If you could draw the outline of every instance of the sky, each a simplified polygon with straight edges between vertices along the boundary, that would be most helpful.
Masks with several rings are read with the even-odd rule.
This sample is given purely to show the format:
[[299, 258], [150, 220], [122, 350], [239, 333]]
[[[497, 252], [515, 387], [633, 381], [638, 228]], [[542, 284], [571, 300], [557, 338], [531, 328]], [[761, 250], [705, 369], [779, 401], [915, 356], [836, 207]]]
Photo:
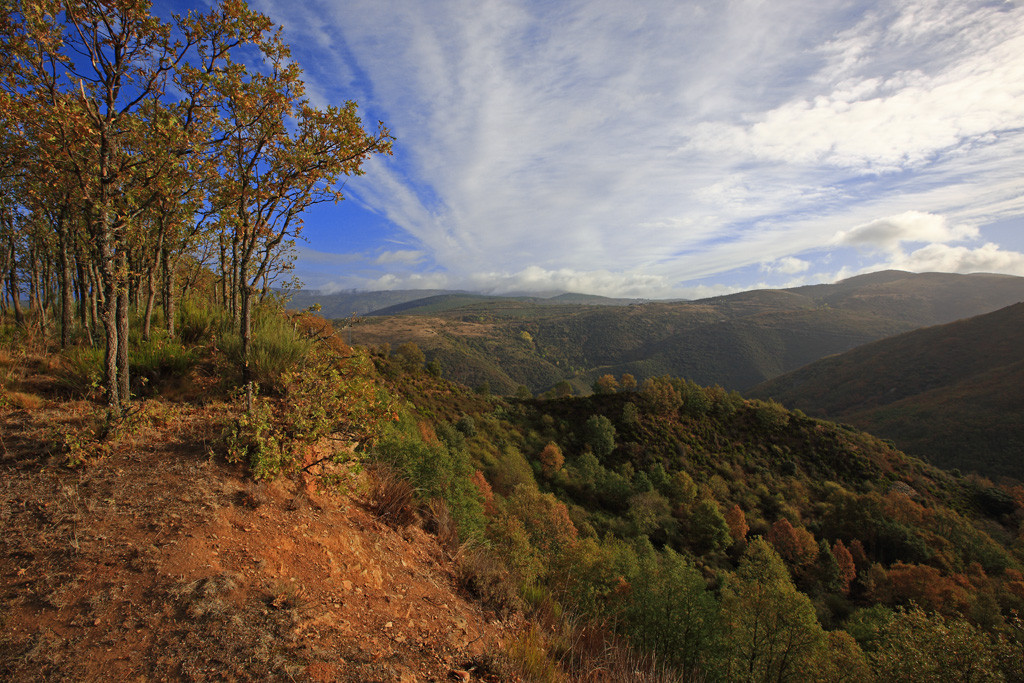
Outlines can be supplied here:
[[283, 26], [315, 106], [356, 100], [367, 124], [382, 120], [396, 137], [393, 156], [372, 159], [345, 187], [346, 201], [309, 210], [296, 271], [306, 287], [324, 290], [438, 288], [493, 292], [574, 292], [642, 298], [700, 297], [747, 289], [828, 282], [875, 270], [1024, 273], [1024, 2], [969, 0], [633, 0], [251, 0], [250, 4]]

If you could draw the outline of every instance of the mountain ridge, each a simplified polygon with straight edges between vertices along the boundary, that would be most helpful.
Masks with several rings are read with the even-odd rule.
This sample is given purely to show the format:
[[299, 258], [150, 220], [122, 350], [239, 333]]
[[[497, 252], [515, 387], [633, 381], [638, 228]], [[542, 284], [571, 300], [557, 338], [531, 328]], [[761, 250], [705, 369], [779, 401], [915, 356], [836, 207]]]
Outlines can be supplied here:
[[1024, 365], [1020, 359], [1021, 333], [1024, 328], [1024, 303], [1018, 303], [993, 312], [946, 324], [919, 329], [877, 341], [819, 361], [761, 384], [747, 392], [754, 398], [771, 398], [812, 415], [841, 420], [893, 440], [905, 451], [944, 466], [1024, 478], [1024, 466], [1014, 456], [1024, 445], [1024, 391]]
[[755, 290], [688, 302], [651, 301], [624, 306], [538, 304], [529, 300], [475, 298], [471, 300], [403, 304], [400, 315], [368, 317], [349, 329], [355, 342], [369, 345], [417, 343], [430, 359], [437, 359], [448, 377], [475, 387], [486, 380], [495, 391], [512, 394], [522, 384], [532, 392], [544, 391], [565, 379], [583, 393], [599, 375], [629, 373], [641, 379], [666, 374], [686, 377], [703, 384], [743, 390], [828, 355], [844, 352], [861, 344], [922, 327], [989, 312], [1024, 299], [1024, 278], [983, 274], [965, 275], [887, 271], [857, 277], [829, 285], [814, 285], [786, 290]]

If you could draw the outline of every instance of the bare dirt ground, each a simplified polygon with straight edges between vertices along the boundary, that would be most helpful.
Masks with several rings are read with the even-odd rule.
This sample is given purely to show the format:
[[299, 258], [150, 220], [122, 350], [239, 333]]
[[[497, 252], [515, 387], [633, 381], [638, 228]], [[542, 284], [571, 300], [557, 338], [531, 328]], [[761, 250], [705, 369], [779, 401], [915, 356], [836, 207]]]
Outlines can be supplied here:
[[[453, 561], [431, 536], [415, 525], [395, 531], [360, 506], [358, 474], [350, 474], [347, 495], [298, 479], [258, 484], [211, 452], [227, 406], [198, 407], [149, 401], [140, 424], [106, 452], [90, 450], [85, 438], [95, 406], [88, 403], [48, 400], [44, 386], [25, 381], [0, 406], [0, 678], [11, 680], [219, 680], [396, 681], [498, 680], [495, 656], [513, 628], [457, 593]], [[67, 452], [77, 449], [92, 459], [82, 466], [67, 467]]]

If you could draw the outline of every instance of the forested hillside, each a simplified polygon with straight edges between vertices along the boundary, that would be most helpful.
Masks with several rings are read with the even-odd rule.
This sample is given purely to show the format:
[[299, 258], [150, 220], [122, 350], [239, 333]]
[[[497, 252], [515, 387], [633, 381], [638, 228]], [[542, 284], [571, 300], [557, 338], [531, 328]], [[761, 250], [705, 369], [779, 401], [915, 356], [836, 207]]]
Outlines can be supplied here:
[[815, 415], [846, 422], [895, 441], [900, 448], [944, 467], [1024, 479], [1024, 464], [1020, 457], [1024, 444], [1024, 366], [1020, 352], [1024, 322], [1024, 304], [1017, 304], [992, 313], [945, 325], [919, 330], [880, 341], [817, 362], [754, 388], [750, 395], [773, 399]]
[[369, 317], [358, 321], [348, 332], [355, 342], [371, 345], [414, 343], [432, 360], [438, 361], [445, 376], [475, 387], [486, 381], [492, 389], [509, 395], [522, 386], [533, 393], [548, 391], [564, 380], [584, 394], [600, 375], [629, 373], [641, 379], [667, 374], [690, 378], [698, 383], [742, 390], [829, 355], [846, 351], [861, 344], [917, 328], [989, 312], [1024, 299], [1024, 278], [994, 275], [916, 274], [891, 271], [852, 278], [840, 283], [784, 290], [761, 290], [690, 302], [653, 302], [623, 306], [540, 305], [530, 300], [470, 297], [434, 297], [406, 303], [383, 318]]
[[181, 16], [155, 17], [146, 2], [41, 1], [0, 7], [0, 400], [0, 677], [11, 680], [668, 681], [1021, 681], [1024, 652], [1024, 487], [937, 469], [866, 433], [704, 383], [740, 388], [814, 359], [888, 334], [1015, 302], [1024, 290], [1023, 278], [884, 273], [802, 290], [753, 292], [703, 301], [610, 306], [574, 296], [544, 303], [453, 295], [406, 307], [431, 313], [333, 324], [309, 309], [287, 312], [275, 288], [287, 279], [304, 209], [341, 197], [344, 181], [393, 142], [384, 124], [365, 130], [354, 102], [319, 108], [307, 100], [299, 69], [270, 19], [233, 0]]
[[[191, 650], [187, 671], [281, 675], [330, 666], [338, 681], [434, 671], [412, 643], [426, 632], [366, 569], [366, 561], [395, 574], [409, 598], [451, 589], [477, 606], [456, 608], [492, 643], [490, 655], [443, 642], [443, 666], [483, 680], [600, 680], [597, 671], [613, 672], [611, 680], [937, 680], [1019, 680], [1024, 631], [1016, 615], [1024, 605], [1024, 488], [940, 471], [863, 432], [681, 379], [604, 378], [593, 397], [506, 399], [446, 382], [413, 355], [349, 349], [322, 319], [259, 309], [253, 338], [259, 359], [252, 408], [246, 408], [228, 311], [192, 298], [178, 313], [176, 340], [158, 317], [154, 343], [134, 342], [140, 391], [150, 396], [128, 417], [111, 422], [97, 387], [100, 355], [75, 349], [53, 357], [12, 320], [4, 328], [2, 419], [7, 435], [3, 477], [24, 492], [25, 508], [8, 495], [4, 564], [30, 573], [4, 572], [10, 624], [0, 668], [15, 678], [37, 665], [56, 678], [74, 672], [71, 662], [100, 658], [104, 631], [140, 633], [164, 645], [126, 658], [125, 675], [167, 675], [161, 651], [185, 652], [200, 635], [221, 645]], [[50, 522], [63, 532], [78, 528], [87, 557], [136, 571], [115, 574], [119, 586], [145, 580], [152, 603], [99, 585], [76, 563], [59, 575]], [[314, 520], [330, 514], [336, 528], [366, 529], [368, 522], [354, 510], [366, 510], [398, 533], [356, 555]], [[142, 499], [178, 501], [171, 487], [203, 462], [218, 484], [189, 494], [199, 510], [174, 502], [173, 515], [149, 522], [158, 509]], [[170, 524], [189, 545], [187, 583], [164, 573], [186, 558], [170, 548], [129, 552], [151, 529]], [[97, 498], [115, 471], [133, 479], [104, 494], [124, 510], [128, 546], [111, 546], [118, 560], [104, 560], [98, 539], [114, 521], [111, 504]], [[303, 555], [282, 553], [285, 544], [336, 558], [315, 586], [282, 587], [277, 576], [312, 576]], [[258, 565], [246, 564], [256, 527], [273, 529], [277, 552]], [[157, 615], [162, 601], [199, 618], [188, 629]], [[43, 628], [68, 629], [80, 642], [76, 659]], [[437, 574], [394, 552], [437, 553]], [[358, 641], [336, 615], [380, 629]], [[441, 550], [400, 550], [425, 530]], [[248, 661], [241, 654], [261, 641], [268, 658]], [[168, 468], [174, 477], [142, 476], [139, 467]], [[46, 591], [41, 613], [24, 590]], [[202, 567], [219, 567], [204, 584]], [[89, 483], [75, 498], [73, 481]], [[357, 585], [367, 598], [347, 598]]]

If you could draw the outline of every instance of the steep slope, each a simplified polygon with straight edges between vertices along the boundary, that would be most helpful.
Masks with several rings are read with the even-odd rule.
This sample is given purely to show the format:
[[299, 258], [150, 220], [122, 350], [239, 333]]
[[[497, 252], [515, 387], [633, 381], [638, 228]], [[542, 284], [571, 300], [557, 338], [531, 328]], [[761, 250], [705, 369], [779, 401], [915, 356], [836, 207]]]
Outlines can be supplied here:
[[[0, 470], [0, 593], [3, 603], [0, 673], [5, 680], [237, 680], [388, 681], [445, 680], [488, 652], [500, 651], [504, 627], [456, 592], [451, 557], [416, 525], [395, 531], [364, 510], [359, 498], [320, 489], [302, 481], [253, 482], [241, 470], [207, 454], [222, 418], [216, 411], [148, 401], [143, 413], [150, 416], [134, 435], [83, 469], [62, 468], [60, 450], [48, 454], [46, 435], [55, 429], [74, 434], [89, 407], [85, 402], [51, 404], [29, 411], [4, 408], [0, 416], [5, 448]], [[358, 479], [349, 472], [342, 477], [350, 491], [359, 491]]]
[[751, 396], [770, 397], [811, 414], [842, 420], [895, 441], [901, 449], [946, 467], [1024, 478], [1024, 465], [1019, 456], [1024, 446], [1024, 367], [1020, 353], [1024, 339], [1024, 304], [1017, 304], [992, 313], [949, 324], [918, 330], [869, 344], [846, 353], [820, 361], [760, 385], [749, 392]]

